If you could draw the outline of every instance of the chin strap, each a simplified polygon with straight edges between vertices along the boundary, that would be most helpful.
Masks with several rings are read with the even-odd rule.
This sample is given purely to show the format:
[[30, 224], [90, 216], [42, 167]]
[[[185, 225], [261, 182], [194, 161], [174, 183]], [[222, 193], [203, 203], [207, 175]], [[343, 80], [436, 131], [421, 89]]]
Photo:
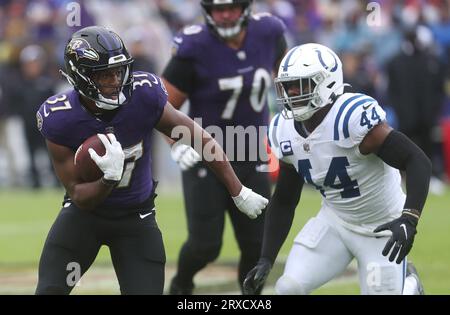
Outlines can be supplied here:
[[225, 39], [228, 39], [238, 35], [243, 28], [245, 20], [247, 19], [250, 14], [251, 9], [249, 5], [242, 13], [235, 26], [227, 28], [217, 26], [217, 25], [214, 20], [206, 10], [204, 10], [205, 15], [208, 23], [215, 28], [216, 31], [219, 36]]
[[[334, 92], [333, 91], [329, 98], [331, 102], [329, 103], [334, 103], [340, 95], [343, 95], [341, 94], [337, 94]], [[346, 83], [344, 83], [340, 85], [333, 90], [335, 91], [343, 87], [347, 87], [345, 86], [351, 87], [351, 85]]]
[[[103, 97], [99, 92], [99, 100], [97, 101], [95, 101], [96, 106], [102, 109], [108, 110], [112, 110], [117, 108], [121, 105], [126, 101], [126, 98], [123, 92], [120, 92], [118, 101], [111, 99], [110, 99]], [[117, 105], [114, 104], [116, 101]]]
[[62, 76], [64, 76], [70, 85], [75, 86], [75, 82], [74, 81], [69, 75], [62, 70], [60, 69], [59, 71]]
[[216, 29], [219, 35], [224, 38], [230, 38], [236, 36], [241, 30], [242, 29], [241, 24], [235, 26], [230, 28], [226, 28], [216, 27]]

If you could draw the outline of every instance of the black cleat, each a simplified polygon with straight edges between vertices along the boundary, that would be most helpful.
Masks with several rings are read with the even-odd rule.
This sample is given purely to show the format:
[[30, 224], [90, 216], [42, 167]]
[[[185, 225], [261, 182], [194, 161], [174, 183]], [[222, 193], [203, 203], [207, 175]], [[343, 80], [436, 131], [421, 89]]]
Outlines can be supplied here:
[[177, 282], [177, 278], [175, 276], [172, 280], [169, 291], [170, 296], [171, 295], [192, 295], [194, 287], [194, 285], [192, 282], [188, 285], [181, 285]]

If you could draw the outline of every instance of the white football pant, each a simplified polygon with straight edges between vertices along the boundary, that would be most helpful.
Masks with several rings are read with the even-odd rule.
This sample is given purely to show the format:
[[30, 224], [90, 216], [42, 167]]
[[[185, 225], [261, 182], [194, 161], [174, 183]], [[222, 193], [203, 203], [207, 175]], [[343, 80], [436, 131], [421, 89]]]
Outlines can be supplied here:
[[388, 257], [382, 256], [382, 251], [389, 237], [371, 237], [356, 233], [345, 228], [339, 224], [334, 223], [321, 212], [315, 217], [310, 219], [297, 236], [288, 257], [283, 275], [277, 281], [275, 291], [279, 294], [308, 294], [334, 278], [344, 272], [354, 257], [357, 261], [361, 294], [402, 294], [405, 280], [406, 264], [406, 259], [400, 264], [389, 262]]

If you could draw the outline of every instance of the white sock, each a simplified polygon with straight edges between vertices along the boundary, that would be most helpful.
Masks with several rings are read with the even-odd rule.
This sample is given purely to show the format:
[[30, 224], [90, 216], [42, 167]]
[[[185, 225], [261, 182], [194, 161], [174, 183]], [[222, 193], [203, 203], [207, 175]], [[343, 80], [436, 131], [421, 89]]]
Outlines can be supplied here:
[[418, 286], [417, 279], [413, 276], [409, 275], [411, 276], [406, 277], [405, 280], [403, 291], [403, 295], [417, 295], [419, 294], [418, 290]]

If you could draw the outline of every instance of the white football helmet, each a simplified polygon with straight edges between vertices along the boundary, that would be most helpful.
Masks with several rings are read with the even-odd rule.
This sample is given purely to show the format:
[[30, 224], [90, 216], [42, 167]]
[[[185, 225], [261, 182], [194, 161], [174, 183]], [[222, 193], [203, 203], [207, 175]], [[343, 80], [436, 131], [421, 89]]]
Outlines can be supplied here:
[[[338, 56], [330, 49], [322, 45], [313, 43], [309, 43], [292, 48], [285, 56], [281, 62], [275, 83], [277, 96], [277, 102], [281, 107], [283, 116], [287, 118], [293, 118], [299, 121], [307, 120], [317, 111], [321, 108], [333, 102], [336, 97], [344, 92], [342, 64]], [[294, 93], [291, 90], [291, 97], [288, 93], [289, 89], [293, 89]]]

